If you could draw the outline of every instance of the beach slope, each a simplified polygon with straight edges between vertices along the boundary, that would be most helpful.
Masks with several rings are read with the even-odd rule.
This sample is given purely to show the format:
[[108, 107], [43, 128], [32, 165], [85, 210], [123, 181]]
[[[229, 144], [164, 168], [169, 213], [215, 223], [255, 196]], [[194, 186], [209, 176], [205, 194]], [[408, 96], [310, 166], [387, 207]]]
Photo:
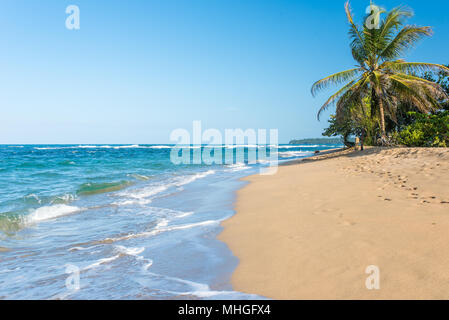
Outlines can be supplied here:
[[[255, 175], [244, 179], [251, 182], [237, 193], [236, 215], [223, 223], [224, 230], [220, 237], [241, 261], [231, 280], [235, 290], [257, 294], [276, 299], [449, 299], [449, 149], [419, 149], [405, 148], [389, 149], [371, 148], [362, 152], [345, 151], [318, 157], [303, 162], [280, 167], [276, 175], [268, 176]], [[368, 276], [375, 275], [372, 265], [379, 270], [379, 289], [369, 290], [366, 285]]]

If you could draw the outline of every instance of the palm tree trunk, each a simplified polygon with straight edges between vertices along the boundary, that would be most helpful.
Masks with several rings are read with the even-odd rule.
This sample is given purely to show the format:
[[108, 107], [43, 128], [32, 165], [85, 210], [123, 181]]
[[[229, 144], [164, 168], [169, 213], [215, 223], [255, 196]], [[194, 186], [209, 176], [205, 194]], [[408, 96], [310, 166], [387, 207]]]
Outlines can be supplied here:
[[381, 144], [385, 144], [387, 141], [386, 133], [385, 118], [384, 106], [380, 90], [379, 88], [373, 88], [373, 92], [376, 96], [379, 109], [380, 124], [381, 134]]
[[363, 127], [360, 139], [361, 145], [361, 151], [364, 151], [364, 143], [366, 135], [366, 131]]
[[378, 101], [379, 103], [380, 125], [381, 127], [381, 137], [382, 139], [386, 139], [386, 134], [385, 119], [384, 108], [382, 99], [379, 97]]

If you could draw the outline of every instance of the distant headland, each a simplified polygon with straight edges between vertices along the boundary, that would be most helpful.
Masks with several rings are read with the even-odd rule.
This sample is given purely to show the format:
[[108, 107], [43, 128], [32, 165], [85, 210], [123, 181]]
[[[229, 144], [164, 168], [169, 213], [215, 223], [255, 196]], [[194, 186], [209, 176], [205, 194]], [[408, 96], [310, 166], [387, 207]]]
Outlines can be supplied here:
[[340, 138], [311, 138], [309, 139], [295, 139], [290, 141], [289, 144], [343, 144], [343, 140]]

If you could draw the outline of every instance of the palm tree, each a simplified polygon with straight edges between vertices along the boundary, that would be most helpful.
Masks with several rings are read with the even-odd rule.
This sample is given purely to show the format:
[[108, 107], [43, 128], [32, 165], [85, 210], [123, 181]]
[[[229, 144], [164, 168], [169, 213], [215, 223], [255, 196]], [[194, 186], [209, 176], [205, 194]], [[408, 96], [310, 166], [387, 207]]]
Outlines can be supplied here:
[[384, 19], [380, 19], [380, 14], [387, 13], [383, 10], [379, 11], [379, 23], [376, 28], [365, 23], [362, 27], [355, 25], [348, 0], [345, 5], [345, 9], [350, 28], [351, 47], [352, 55], [357, 63], [355, 68], [334, 74], [316, 82], [312, 87], [312, 93], [315, 97], [317, 92], [331, 85], [345, 85], [330, 97], [320, 109], [318, 113], [318, 120], [323, 111], [335, 103], [337, 118], [343, 116], [345, 108], [352, 108], [356, 105], [362, 105], [362, 100], [369, 96], [375, 108], [375, 113], [379, 119], [380, 124], [381, 143], [387, 143], [385, 119], [386, 115], [394, 121], [397, 108], [404, 104], [412, 105], [420, 111], [426, 113], [440, 108], [440, 103], [449, 98], [440, 85], [417, 76], [425, 72], [449, 74], [449, 69], [439, 64], [407, 62], [399, 58], [407, 51], [415, 46], [418, 41], [424, 37], [432, 35], [432, 29], [428, 27], [422, 27], [410, 25], [404, 25], [405, 20], [413, 15], [412, 11], [403, 7], [398, 7], [390, 11]]

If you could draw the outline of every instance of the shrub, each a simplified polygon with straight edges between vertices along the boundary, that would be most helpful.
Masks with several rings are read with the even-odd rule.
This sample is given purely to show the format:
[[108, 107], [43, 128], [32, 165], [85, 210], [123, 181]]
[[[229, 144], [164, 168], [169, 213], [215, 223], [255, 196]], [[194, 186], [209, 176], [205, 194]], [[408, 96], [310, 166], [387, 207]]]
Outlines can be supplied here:
[[412, 147], [449, 147], [449, 111], [441, 111], [434, 114], [424, 114], [413, 112], [407, 113], [414, 119], [413, 123], [402, 128], [395, 136], [397, 143]]

